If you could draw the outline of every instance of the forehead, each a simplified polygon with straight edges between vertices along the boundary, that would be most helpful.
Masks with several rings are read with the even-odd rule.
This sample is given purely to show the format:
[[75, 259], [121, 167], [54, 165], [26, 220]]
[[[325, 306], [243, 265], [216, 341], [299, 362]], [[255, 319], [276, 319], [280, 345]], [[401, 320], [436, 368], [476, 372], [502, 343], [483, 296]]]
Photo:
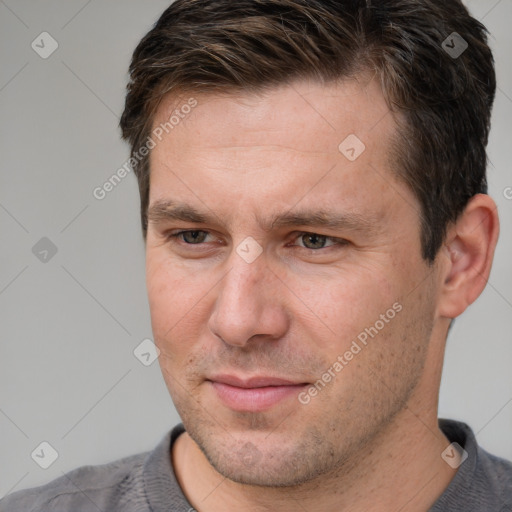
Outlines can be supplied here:
[[[310, 81], [298, 81], [266, 89], [257, 93], [240, 92], [232, 93], [227, 92], [204, 94], [182, 92], [178, 95], [168, 95], [161, 103], [153, 121], [153, 129], [163, 125], [178, 111], [179, 121], [175, 114], [173, 122], [179, 122], [169, 130], [176, 143], [189, 142], [198, 146], [201, 142], [219, 146], [241, 142], [248, 144], [269, 143], [274, 135], [278, 133], [281, 142], [286, 142], [287, 147], [299, 150], [306, 148], [311, 151], [326, 152], [337, 151], [337, 145], [352, 132], [370, 146], [374, 145], [371, 135], [377, 134], [379, 139], [394, 132], [395, 124], [377, 80], [365, 75], [327, 84]], [[181, 112], [192, 99], [197, 102], [197, 106], [184, 116]], [[190, 137], [192, 131], [195, 138]], [[318, 135], [312, 137], [312, 132]]]
[[[396, 189], [404, 187], [394, 179], [389, 158], [391, 140], [397, 127], [376, 80], [352, 80], [328, 85], [309, 82], [297, 82], [268, 90], [260, 94], [186, 95], [167, 98], [160, 106], [154, 121], [153, 130], [165, 124], [175, 114], [175, 124], [164, 131], [161, 139], [151, 153], [150, 205], [170, 199], [192, 205], [198, 210], [218, 211], [227, 217], [251, 211], [252, 218], [272, 213], [269, 209], [282, 212], [299, 205], [308, 208], [320, 199], [325, 207], [358, 213], [365, 208], [374, 217], [382, 215], [392, 200], [403, 198], [409, 194], [404, 190], [397, 196]], [[182, 106], [195, 103], [193, 110]], [[375, 203], [371, 212], [366, 205]]]

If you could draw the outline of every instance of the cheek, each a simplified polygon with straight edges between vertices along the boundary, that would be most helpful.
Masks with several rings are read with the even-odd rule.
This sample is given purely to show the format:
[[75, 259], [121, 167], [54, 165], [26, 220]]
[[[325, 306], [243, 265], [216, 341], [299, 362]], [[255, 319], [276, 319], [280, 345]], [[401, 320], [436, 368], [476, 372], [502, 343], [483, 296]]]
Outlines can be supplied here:
[[304, 311], [306, 312], [302, 327], [308, 331], [308, 321], [310, 317], [317, 320], [312, 324], [322, 327], [326, 334], [323, 344], [321, 338], [316, 338], [317, 346], [324, 344], [325, 349], [342, 350], [362, 331], [376, 322], [399, 298], [400, 293], [395, 281], [388, 279], [389, 273], [379, 269], [359, 269], [346, 271], [321, 282], [317, 280], [308, 284], [303, 282], [298, 295], [307, 307]]
[[163, 262], [161, 258], [147, 255], [146, 264], [146, 280], [152, 327], [155, 341], [161, 352], [176, 355], [184, 353], [191, 348], [199, 336], [199, 332], [206, 324], [206, 311], [209, 306], [208, 292], [211, 287], [204, 277], [200, 278], [176, 265]]

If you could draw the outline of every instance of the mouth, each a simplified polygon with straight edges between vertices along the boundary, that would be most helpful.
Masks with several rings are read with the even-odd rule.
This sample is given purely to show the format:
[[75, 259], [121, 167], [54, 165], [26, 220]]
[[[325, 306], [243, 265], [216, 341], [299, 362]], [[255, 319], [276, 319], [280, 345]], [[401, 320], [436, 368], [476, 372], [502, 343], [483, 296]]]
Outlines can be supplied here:
[[291, 397], [296, 397], [304, 388], [311, 384], [304, 382], [300, 382], [268, 376], [257, 376], [246, 379], [241, 378], [231, 375], [219, 375], [207, 379], [207, 383], [211, 386], [218, 399], [226, 406], [232, 410], [239, 412], [261, 412], [267, 410]]

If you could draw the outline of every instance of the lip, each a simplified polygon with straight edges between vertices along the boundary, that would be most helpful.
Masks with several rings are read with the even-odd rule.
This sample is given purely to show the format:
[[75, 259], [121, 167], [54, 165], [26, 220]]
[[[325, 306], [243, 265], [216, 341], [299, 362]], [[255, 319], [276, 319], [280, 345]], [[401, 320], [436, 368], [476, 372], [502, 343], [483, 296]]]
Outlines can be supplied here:
[[298, 395], [301, 389], [310, 384], [302, 382], [296, 382], [286, 379], [267, 376], [257, 376], [246, 379], [237, 377], [232, 375], [219, 375], [208, 379], [215, 393], [222, 403], [232, 410], [243, 412], [259, 412], [267, 410], [286, 399]]
[[304, 382], [299, 382], [271, 376], [255, 376], [245, 379], [232, 375], [222, 374], [209, 378], [208, 380], [221, 383], [240, 388], [259, 388], [273, 386], [279, 386], [302, 385], [307, 384]]

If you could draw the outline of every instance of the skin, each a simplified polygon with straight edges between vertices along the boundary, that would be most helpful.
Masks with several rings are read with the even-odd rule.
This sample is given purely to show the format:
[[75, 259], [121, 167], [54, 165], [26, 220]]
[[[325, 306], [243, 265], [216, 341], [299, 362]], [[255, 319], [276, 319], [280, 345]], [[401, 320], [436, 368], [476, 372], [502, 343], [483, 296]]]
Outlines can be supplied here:
[[[440, 496], [456, 473], [440, 456], [449, 443], [437, 426], [437, 403], [446, 335], [450, 319], [460, 315], [485, 287], [498, 234], [498, 222], [494, 204], [488, 196], [475, 196], [455, 225], [449, 226], [446, 241], [432, 266], [421, 258], [419, 204], [409, 188], [395, 177], [388, 150], [397, 126], [375, 81], [359, 79], [329, 85], [299, 81], [261, 94], [194, 95], [199, 104], [151, 150], [150, 209], [160, 201], [186, 204], [212, 217], [201, 223], [150, 216], [146, 245], [147, 285], [153, 331], [164, 379], [187, 432], [178, 438], [171, 455], [178, 481], [191, 504], [199, 511], [363, 511], [427, 510]], [[241, 377], [268, 375], [313, 385], [350, 347], [353, 340], [397, 303], [402, 309], [305, 405], [294, 395], [261, 412], [238, 412], [224, 405], [207, 379], [220, 372]], [[270, 226], [275, 215], [303, 210], [331, 210], [357, 221], [336, 228], [314, 225]], [[349, 161], [337, 147], [350, 134], [355, 134], [367, 147], [355, 161]], [[160, 106], [153, 126], [166, 121], [171, 111], [186, 102], [187, 97], [169, 97]], [[236, 250], [250, 236], [263, 251], [249, 264]], [[193, 236], [169, 236], [183, 230], [197, 231]], [[321, 238], [311, 238], [303, 233], [317, 233]]]

